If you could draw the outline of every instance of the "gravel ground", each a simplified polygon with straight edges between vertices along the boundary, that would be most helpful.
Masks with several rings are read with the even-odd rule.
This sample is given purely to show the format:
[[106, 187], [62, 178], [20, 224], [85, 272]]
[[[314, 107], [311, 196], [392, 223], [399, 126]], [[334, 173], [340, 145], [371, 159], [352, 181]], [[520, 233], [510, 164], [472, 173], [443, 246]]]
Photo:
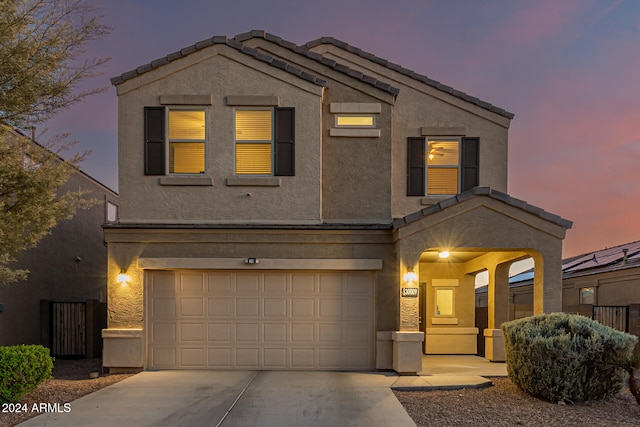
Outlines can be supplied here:
[[[53, 378], [46, 380], [35, 390], [22, 398], [20, 404], [27, 404], [27, 408], [32, 408], [33, 404], [48, 403], [52, 404], [59, 403], [61, 407], [66, 403], [77, 399], [83, 396], [120, 381], [131, 376], [130, 374], [101, 375], [93, 380], [89, 378], [89, 373], [102, 371], [102, 364], [101, 359], [66, 360], [57, 359], [54, 363], [54, 368], [52, 374]], [[30, 410], [26, 412], [0, 412], [0, 427], [7, 427], [14, 426], [39, 414]], [[1, 408], [8, 411], [8, 408]]]
[[[530, 396], [520, 390], [507, 378], [493, 378], [494, 387], [477, 390], [436, 391], [426, 392], [395, 392], [396, 396], [418, 426], [541, 426], [636, 426], [640, 425], [640, 407], [627, 388], [612, 399], [588, 404], [568, 405], [553, 404]], [[30, 408], [35, 403], [58, 403], [62, 405], [131, 376], [130, 374], [103, 375], [95, 379], [89, 379], [89, 372], [101, 372], [101, 359], [87, 359], [85, 360], [56, 360], [53, 372], [53, 378], [45, 381], [33, 392], [23, 398], [20, 403], [26, 403]], [[27, 411], [27, 413], [0, 413], [0, 427], [14, 426], [38, 414]]]
[[563, 426], [640, 426], [640, 407], [627, 388], [610, 400], [574, 405], [553, 404], [547, 401], [535, 398], [523, 392], [507, 378], [492, 378], [493, 387], [477, 390], [473, 389], [449, 391], [413, 392], [395, 392], [396, 396], [418, 426], [533, 426]]

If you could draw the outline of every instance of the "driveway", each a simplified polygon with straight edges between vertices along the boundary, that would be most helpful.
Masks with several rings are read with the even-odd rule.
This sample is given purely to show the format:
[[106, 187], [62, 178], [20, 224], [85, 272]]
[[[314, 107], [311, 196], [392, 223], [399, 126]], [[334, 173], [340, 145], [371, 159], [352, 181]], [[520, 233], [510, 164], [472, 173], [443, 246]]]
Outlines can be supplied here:
[[22, 423], [20, 427], [37, 426], [190, 426], [220, 426], [224, 427], [241, 426], [389, 426], [398, 427], [415, 425], [389, 388], [398, 378], [395, 374], [347, 372], [223, 371], [146, 371], [70, 403], [70, 412], [44, 414]]

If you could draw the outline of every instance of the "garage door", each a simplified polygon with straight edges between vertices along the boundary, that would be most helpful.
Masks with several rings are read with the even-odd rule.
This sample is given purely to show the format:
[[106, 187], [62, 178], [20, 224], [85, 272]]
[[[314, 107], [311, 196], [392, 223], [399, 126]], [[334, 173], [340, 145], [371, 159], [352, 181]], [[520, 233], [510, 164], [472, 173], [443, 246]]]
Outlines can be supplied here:
[[287, 272], [277, 271], [247, 272], [225, 271], [146, 271], [148, 369], [187, 369], [208, 368], [241, 369], [346, 369], [355, 370], [373, 368], [373, 319], [373, 272]]

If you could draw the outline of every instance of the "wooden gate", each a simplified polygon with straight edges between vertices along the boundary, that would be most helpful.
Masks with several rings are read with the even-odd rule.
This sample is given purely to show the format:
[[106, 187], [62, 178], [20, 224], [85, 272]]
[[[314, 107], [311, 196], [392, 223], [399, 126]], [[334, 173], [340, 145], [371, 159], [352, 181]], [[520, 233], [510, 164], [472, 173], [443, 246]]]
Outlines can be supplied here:
[[613, 328], [623, 332], [628, 332], [629, 306], [595, 306], [594, 304], [592, 318], [602, 324]]
[[81, 358], [86, 357], [87, 340], [86, 306], [86, 302], [52, 302], [52, 356], [59, 357]]

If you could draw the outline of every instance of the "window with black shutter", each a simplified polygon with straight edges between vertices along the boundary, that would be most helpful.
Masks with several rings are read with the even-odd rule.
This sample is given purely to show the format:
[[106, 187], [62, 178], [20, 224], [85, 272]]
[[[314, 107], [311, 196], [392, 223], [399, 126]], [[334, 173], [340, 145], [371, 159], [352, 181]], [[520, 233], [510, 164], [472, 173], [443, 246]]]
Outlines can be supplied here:
[[165, 119], [165, 107], [144, 107], [144, 132], [145, 168], [145, 175], [165, 175], [165, 127], [164, 123]]
[[479, 185], [479, 138], [475, 137], [449, 138], [429, 137], [410, 137], [407, 141], [407, 196], [441, 196], [454, 195], [471, 189]]

